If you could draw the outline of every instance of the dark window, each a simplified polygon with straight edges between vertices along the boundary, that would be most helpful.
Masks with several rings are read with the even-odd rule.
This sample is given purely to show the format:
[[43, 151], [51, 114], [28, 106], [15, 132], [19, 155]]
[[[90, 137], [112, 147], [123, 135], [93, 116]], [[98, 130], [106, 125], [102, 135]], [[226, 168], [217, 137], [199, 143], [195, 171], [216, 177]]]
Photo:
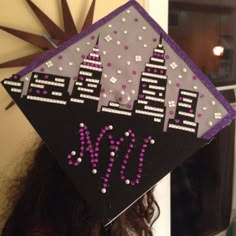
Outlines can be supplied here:
[[[236, 84], [236, 40], [235, 36], [236, 32], [236, 0], [223, 0], [225, 1], [213, 0], [209, 1], [205, 0], [170, 0], [169, 9], [169, 33], [171, 36], [199, 67], [216, 86], [229, 85]], [[215, 56], [212, 49], [217, 46], [222, 46], [224, 49], [224, 53], [220, 56]]]

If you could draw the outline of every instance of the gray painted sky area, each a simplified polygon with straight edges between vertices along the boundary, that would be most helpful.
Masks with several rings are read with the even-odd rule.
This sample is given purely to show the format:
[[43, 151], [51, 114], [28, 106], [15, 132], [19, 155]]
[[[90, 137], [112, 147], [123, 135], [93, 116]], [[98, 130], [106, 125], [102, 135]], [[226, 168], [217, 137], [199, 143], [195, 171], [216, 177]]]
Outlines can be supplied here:
[[[101, 81], [103, 92], [100, 97], [98, 108], [98, 112], [101, 106], [107, 106], [109, 101], [116, 101], [117, 95], [124, 89], [132, 97], [129, 106], [125, 105], [122, 108], [129, 110], [133, 103], [137, 98], [141, 75], [152, 54], [158, 43], [160, 37], [155, 31], [133, 6], [123, 12], [104, 25], [51, 59], [53, 66], [49, 68], [45, 63], [33, 71], [40, 73], [43, 67], [44, 73], [55, 74], [59, 76], [66, 76], [71, 78], [69, 92], [71, 92], [74, 84], [74, 77], [78, 75], [79, 68], [83, 55], [87, 56], [91, 51], [96, 43], [96, 39], [100, 34], [99, 46], [101, 59], [103, 67], [103, 72]], [[166, 103], [167, 110], [165, 126], [166, 128], [168, 120], [174, 118], [175, 114], [175, 107], [170, 107], [169, 102], [176, 104], [179, 89], [185, 89], [200, 93], [196, 115], [196, 120], [199, 124], [198, 137], [202, 135], [219, 121], [214, 116], [215, 113], [222, 113], [222, 118], [228, 113], [224, 108], [211, 93], [194, 74], [189, 67], [185, 64], [165, 41], [162, 42], [166, 51], [166, 63], [168, 80], [167, 84]], [[26, 93], [29, 82], [25, 81], [24, 93]], [[117, 79], [114, 84], [109, 80], [113, 77]], [[31, 72], [22, 78], [31, 77]], [[173, 67], [174, 62], [177, 66], [174, 70]]]

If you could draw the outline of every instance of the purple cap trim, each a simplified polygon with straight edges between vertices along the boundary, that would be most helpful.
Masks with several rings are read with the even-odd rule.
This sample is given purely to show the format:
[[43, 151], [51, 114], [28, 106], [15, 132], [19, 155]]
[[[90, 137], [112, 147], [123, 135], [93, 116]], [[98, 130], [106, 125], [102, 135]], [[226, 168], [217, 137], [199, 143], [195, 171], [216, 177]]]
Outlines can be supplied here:
[[223, 96], [215, 87], [211, 82], [199, 69], [186, 54], [173, 40], [171, 37], [166, 34], [163, 30], [156, 22], [136, 1], [130, 0], [124, 5], [118, 8], [114, 11], [94, 24], [89, 27], [81, 33], [74, 37], [69, 40], [57, 48], [52, 50], [30, 65], [24, 69], [19, 72], [18, 75], [23, 76], [30, 72], [49, 59], [75, 43], [103, 25], [115, 17], [126, 9], [132, 6], [138, 11], [153, 28], [158, 34], [162, 34], [163, 38], [170, 46], [182, 59], [202, 82], [212, 93], [223, 106], [224, 106], [228, 113], [226, 116], [207, 132], [203, 134], [201, 138], [209, 140], [223, 128], [229, 124], [236, 116], [236, 112], [229, 103]]

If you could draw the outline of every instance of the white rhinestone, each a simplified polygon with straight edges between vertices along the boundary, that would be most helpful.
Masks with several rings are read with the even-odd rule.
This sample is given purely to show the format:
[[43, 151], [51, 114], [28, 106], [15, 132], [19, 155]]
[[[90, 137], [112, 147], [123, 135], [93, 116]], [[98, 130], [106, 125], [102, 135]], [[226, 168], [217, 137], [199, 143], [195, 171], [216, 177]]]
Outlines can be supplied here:
[[29, 81], [29, 78], [27, 77], [25, 77], [25, 81]]
[[110, 156], [114, 157], [115, 156], [115, 152], [111, 152], [110, 155]]
[[107, 96], [107, 94], [104, 93], [103, 96], [105, 99]]
[[182, 79], [184, 77], [181, 75], [179, 75], [178, 78]]
[[87, 42], [87, 45], [90, 45], [90, 42]]
[[126, 18], [122, 18], [122, 22], [126, 22]]
[[135, 94], [135, 90], [132, 90], [131, 93], [134, 94]]
[[104, 78], [107, 78], [108, 77], [107, 74], [104, 74]]
[[117, 74], [121, 74], [122, 72], [123, 71], [119, 70], [118, 69]]
[[210, 127], [211, 125], [212, 127], [213, 123], [211, 121], [208, 123]]
[[186, 73], [187, 71], [187, 69], [185, 68], [183, 68], [183, 72]]
[[106, 55], [108, 53], [105, 51], [103, 51], [103, 54]]
[[61, 67], [59, 67], [58, 70], [61, 71], [64, 69]]
[[109, 130], [112, 130], [113, 128], [112, 124], [111, 126], [110, 124], [108, 127]]
[[117, 41], [117, 45], [120, 45], [122, 43], [119, 41]]
[[155, 144], [155, 140], [153, 139], [151, 139], [150, 142], [151, 144]]
[[142, 29], [145, 30], [148, 28], [145, 26], [143, 26]]
[[120, 91], [121, 95], [125, 95], [125, 91], [121, 91], [121, 93]]
[[214, 106], [216, 103], [217, 102], [213, 101], [210, 103]]
[[128, 80], [128, 83], [132, 83], [133, 81], [132, 80]]
[[144, 44], [145, 49], [147, 46], [147, 44]]
[[196, 90], [199, 88], [196, 86], [192, 87]]
[[101, 193], [105, 194], [106, 193], [106, 189], [104, 188], [102, 188], [101, 191]]
[[201, 108], [205, 111], [207, 110], [207, 107], [205, 107]]
[[128, 137], [129, 136], [129, 132], [125, 132], [125, 136]]
[[107, 26], [110, 28], [112, 28], [112, 25], [110, 24]]
[[130, 10], [125, 11], [129, 14], [130, 12]]
[[73, 63], [71, 62], [69, 62], [69, 66], [73, 66]]
[[117, 80], [115, 77], [111, 77], [110, 82], [114, 84], [118, 81]]
[[120, 59], [121, 59], [121, 55], [118, 55], [117, 58]]
[[125, 182], [125, 184], [129, 185], [130, 184], [130, 180], [128, 179], [126, 179]]
[[127, 34], [129, 32], [126, 30], [125, 29], [124, 34]]
[[172, 81], [170, 80], [168, 80], [168, 84], [172, 84]]
[[138, 39], [141, 40], [142, 40], [142, 36], [139, 36]]
[[76, 51], [79, 52], [80, 50], [80, 48], [76, 48]]
[[109, 92], [112, 93], [113, 93], [113, 90], [110, 89]]
[[93, 174], [97, 174], [97, 169], [93, 169], [92, 172]]
[[80, 158], [77, 158], [77, 162], [80, 163], [82, 162], [82, 158], [78, 157]]
[[127, 65], [130, 65], [132, 63], [129, 61], [127, 61]]
[[84, 127], [84, 123], [80, 123], [80, 127], [83, 128]]
[[71, 154], [71, 155], [75, 156], [76, 155], [76, 151], [72, 151]]

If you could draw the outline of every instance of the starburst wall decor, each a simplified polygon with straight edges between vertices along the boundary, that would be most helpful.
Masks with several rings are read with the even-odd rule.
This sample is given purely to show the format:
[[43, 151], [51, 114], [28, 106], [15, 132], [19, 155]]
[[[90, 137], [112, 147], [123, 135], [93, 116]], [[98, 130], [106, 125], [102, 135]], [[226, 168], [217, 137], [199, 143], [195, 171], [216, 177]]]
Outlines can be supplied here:
[[[0, 29], [33, 45], [41, 50], [41, 52], [38, 52], [31, 55], [26, 56], [11, 60], [6, 62], [0, 63], [0, 68], [23, 67], [28, 65], [39, 58], [45, 54], [49, 51], [57, 47], [69, 39], [73, 37], [79, 33], [76, 28], [76, 25], [74, 21], [70, 10], [68, 5], [67, 0], [61, 0], [62, 12], [63, 19], [64, 25], [64, 31], [60, 28], [39, 8], [30, 0], [26, 0], [26, 1], [34, 13], [46, 30], [48, 34], [43, 36], [15, 29], [0, 25]], [[94, 15], [96, 0], [93, 0], [86, 18], [81, 29], [82, 32], [86, 28], [92, 24]], [[6, 110], [10, 109], [14, 104], [13, 100], [6, 108]]]

